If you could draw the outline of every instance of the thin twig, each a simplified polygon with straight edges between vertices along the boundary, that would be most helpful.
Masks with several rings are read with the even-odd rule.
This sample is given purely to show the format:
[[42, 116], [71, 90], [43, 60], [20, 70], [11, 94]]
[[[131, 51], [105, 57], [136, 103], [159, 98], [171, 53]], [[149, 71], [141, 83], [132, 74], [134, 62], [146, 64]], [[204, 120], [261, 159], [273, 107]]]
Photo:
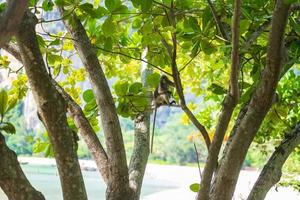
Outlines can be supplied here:
[[201, 170], [200, 165], [199, 157], [197, 149], [195, 142], [192, 144], [194, 144], [194, 148], [196, 156], [198, 168], [199, 171], [200, 181], [202, 180], [202, 174]]
[[154, 0], [153, 2], [158, 5], [164, 8], [169, 9], [171, 8], [166, 5], [162, 3], [158, 2]]
[[194, 56], [185, 64], [183, 66], [179, 71], [180, 72], [184, 70], [195, 58], [199, 55], [201, 51], [198, 51], [196, 55]]
[[217, 27], [221, 34], [224, 39], [226, 45], [227, 43], [227, 46], [230, 42], [229, 43], [229, 38], [225, 30], [224, 29], [224, 28], [217, 13], [214, 5], [211, 0], [207, 0], [208, 3], [213, 16], [215, 22]]
[[168, 72], [153, 64], [144, 59], [140, 58], [133, 57], [124, 53], [120, 52], [117, 52], [105, 49], [100, 47], [96, 45], [94, 45], [94, 47], [103, 51], [108, 52], [114, 54], [122, 55], [123, 56], [136, 60], [143, 62], [149, 65], [162, 72], [170, 76], [172, 76], [172, 74]]
[[[96, 49], [100, 49], [101, 50], [109, 53], [121, 55], [129, 58], [143, 62], [166, 74], [170, 76], [172, 76], [172, 74], [151, 63], [146, 60], [141, 58], [137, 58], [126, 54], [121, 52], [117, 52], [105, 49], [96, 45], [94, 45], [92, 46], [96, 48]], [[42, 33], [36, 32], [39, 34], [43, 35], [47, 35], [51, 37], [63, 39], [67, 39], [69, 40], [76, 41], [72, 38], [68, 37], [63, 37], [54, 35], [48, 32]]]

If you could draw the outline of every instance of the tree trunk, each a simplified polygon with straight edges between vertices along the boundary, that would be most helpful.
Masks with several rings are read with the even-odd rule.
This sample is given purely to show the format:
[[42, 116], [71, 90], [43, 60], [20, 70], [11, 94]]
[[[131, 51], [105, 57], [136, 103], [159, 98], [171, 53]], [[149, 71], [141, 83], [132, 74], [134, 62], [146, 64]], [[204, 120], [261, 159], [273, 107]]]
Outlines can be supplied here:
[[[107, 200], [131, 200], [131, 191], [129, 187], [128, 168], [126, 158], [126, 154], [120, 125], [115, 105], [105, 76], [98, 59], [95, 49], [92, 45], [82, 24], [74, 13], [71, 17], [71, 23], [65, 18], [64, 23], [68, 31], [71, 35], [76, 49], [77, 50], [89, 76], [100, 114], [103, 131], [105, 136], [109, 166], [109, 176], [108, 187], [106, 193]], [[61, 6], [60, 8], [61, 16], [65, 16], [64, 10]]]
[[81, 172], [76, 153], [74, 136], [67, 123], [66, 114], [66, 105], [62, 97], [51, 83], [51, 79], [46, 70], [36, 37], [35, 26], [37, 20], [35, 16], [29, 12], [27, 12], [22, 23], [21, 23], [19, 32], [16, 35], [17, 42], [19, 46], [23, 64], [25, 68], [38, 110], [39, 115], [47, 130], [49, 138], [54, 150], [54, 153], [58, 168], [62, 187], [64, 200], [85, 200], [87, 197]]
[[64, 89], [61, 87], [59, 85], [56, 81], [52, 79], [52, 83], [64, 98], [68, 105], [68, 110], [70, 114], [74, 121], [75, 125], [78, 129], [87, 146], [93, 157], [96, 163], [98, 169], [106, 185], [109, 179], [108, 169], [109, 165], [107, 155], [99, 139], [93, 129], [88, 120], [85, 116], [81, 108]]
[[[129, 167], [129, 181], [130, 187], [133, 191], [133, 195], [132, 200], [140, 200], [140, 194], [143, 181], [144, 174], [148, 159], [149, 154], [150, 138], [150, 116], [151, 112], [147, 111], [140, 114], [135, 118], [134, 123], [134, 148]], [[144, 86], [147, 87], [146, 80], [147, 75], [153, 72], [149, 69], [145, 69], [142, 73], [142, 81]], [[150, 107], [151, 102], [149, 98], [148, 106]]]
[[280, 180], [282, 173], [282, 167], [285, 162], [294, 149], [300, 144], [300, 123], [298, 123], [292, 131], [291, 133], [287, 134], [286, 135], [286, 139], [282, 141], [280, 145], [276, 147], [274, 152], [264, 167], [252, 189], [247, 199], [248, 200], [263, 200], [270, 189], [273, 186]]
[[[96, 134], [90, 124], [88, 120], [85, 116], [81, 108], [63, 88], [52, 78], [52, 82], [56, 89], [63, 97], [68, 105], [68, 110], [70, 114], [73, 119], [75, 124], [79, 131], [94, 159], [96, 163], [97, 167], [106, 184], [108, 180], [108, 159], [105, 151]], [[12, 55], [22, 64], [22, 61], [19, 50], [17, 46], [13, 44], [5, 44], [2, 48]]]
[[28, 4], [28, 0], [20, 0], [22, 1], [16, 0], [8, 0], [7, 7], [5, 11], [3, 13], [5, 14], [0, 15], [0, 49], [5, 43], [9, 42], [10, 39], [15, 33], [18, 29], [18, 27], [22, 20], [24, 14], [27, 9]]
[[267, 54], [267, 64], [262, 74], [262, 77], [258, 86], [251, 99], [248, 110], [236, 132], [231, 144], [228, 149], [227, 155], [220, 167], [217, 179], [216, 180], [215, 189], [211, 197], [212, 200], [217, 200], [221, 199], [228, 200], [232, 198], [240, 170], [248, 149], [264, 118], [271, 106], [272, 99], [277, 85], [281, 69], [284, 61], [283, 60], [282, 52], [284, 31], [287, 21], [289, 10], [289, 5], [284, 4], [282, 0], [277, 0], [276, 7], [273, 15], [271, 32], [270, 32], [268, 49]]
[[39, 191], [35, 190], [29, 182], [22, 170], [20, 166], [15, 153], [7, 147], [4, 136], [0, 132], [0, 186], [10, 200], [45, 200], [44, 196]]

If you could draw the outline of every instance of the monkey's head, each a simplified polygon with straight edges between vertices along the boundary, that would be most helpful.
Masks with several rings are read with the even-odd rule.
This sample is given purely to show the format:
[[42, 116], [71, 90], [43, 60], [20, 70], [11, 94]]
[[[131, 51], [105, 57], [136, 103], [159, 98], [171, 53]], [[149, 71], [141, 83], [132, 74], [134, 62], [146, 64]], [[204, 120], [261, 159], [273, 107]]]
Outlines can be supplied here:
[[166, 85], [170, 86], [175, 87], [175, 84], [171, 81], [169, 79], [166, 75], [162, 75], [160, 80], [160, 84]]

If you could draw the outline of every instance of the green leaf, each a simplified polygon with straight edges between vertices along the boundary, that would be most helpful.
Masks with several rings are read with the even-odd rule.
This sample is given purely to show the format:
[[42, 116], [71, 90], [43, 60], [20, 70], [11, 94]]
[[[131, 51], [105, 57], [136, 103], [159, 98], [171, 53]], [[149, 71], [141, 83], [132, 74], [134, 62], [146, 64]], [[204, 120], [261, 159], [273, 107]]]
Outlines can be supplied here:
[[117, 8], [121, 5], [121, 1], [119, 0], [105, 0], [105, 4], [106, 8], [110, 11], [112, 11]]
[[142, 89], [143, 87], [142, 83], [138, 82], [134, 82], [136, 83], [131, 84], [129, 88], [129, 92], [135, 94], [139, 93]]
[[200, 46], [200, 42], [198, 39], [194, 44], [192, 49], [191, 52], [191, 57], [195, 57], [197, 54]]
[[[58, 6], [62, 6], [66, 5], [66, 2], [63, 0], [55, 0], [55, 4]], [[37, 0], [35, 0], [35, 1], [36, 1]]]
[[144, 0], [141, 5], [141, 10], [144, 12], [146, 12], [150, 10], [152, 6], [153, 0]]
[[146, 79], [146, 80], [147, 86], [148, 84], [151, 88], [155, 88], [158, 86], [160, 79], [160, 75], [158, 73], [155, 73], [148, 75]]
[[207, 6], [204, 10], [202, 18], [202, 28], [204, 31], [209, 24], [212, 19], [213, 19], [210, 8]]
[[153, 32], [153, 24], [152, 23], [148, 21], [148, 22], [145, 23], [142, 28], [142, 33], [146, 35], [147, 34], [149, 34]]
[[89, 90], [84, 91], [83, 96], [84, 101], [88, 103], [89, 102], [93, 100], [94, 99], [95, 99], [94, 93], [93, 93], [92, 89], [87, 89]]
[[6, 3], [0, 3], [0, 13], [4, 11], [6, 8]]
[[199, 32], [200, 31], [200, 27], [198, 23], [198, 20], [194, 17], [189, 17], [189, 24], [190, 26], [195, 32]]
[[117, 113], [121, 115], [121, 116], [126, 118], [130, 116], [130, 110], [128, 104], [127, 104], [123, 102], [119, 102], [118, 106], [117, 107]]
[[172, 1], [173, 0], [162, 0], [165, 5], [170, 6]]
[[190, 190], [194, 192], [198, 192], [200, 188], [200, 184], [198, 183], [194, 183], [190, 185]]
[[91, 17], [98, 19], [102, 18], [104, 15], [108, 14], [108, 11], [103, 7], [99, 6], [96, 10], [95, 8], [91, 14], [90, 12]]
[[79, 9], [90, 15], [92, 15], [93, 11], [93, 5], [89, 3], [86, 3], [79, 5]]
[[87, 103], [84, 107], [84, 111], [89, 112], [95, 111], [96, 108], [97, 110], [97, 104], [95, 99], [93, 99]]
[[112, 50], [113, 46], [112, 39], [111, 37], [107, 37], [104, 42], [104, 49], [107, 50]]
[[52, 0], [44, 0], [42, 4], [42, 7], [44, 11], [49, 11], [53, 10], [53, 7], [54, 5]]
[[118, 82], [114, 85], [114, 89], [117, 96], [125, 96], [127, 93], [129, 85], [128, 82]]
[[13, 108], [15, 107], [18, 102], [18, 99], [14, 98], [10, 98], [10, 100], [8, 102], [8, 106], [6, 110], [6, 112], [7, 112]]
[[2, 89], [0, 91], [0, 113], [1, 117], [3, 117], [6, 111], [8, 104], [8, 95], [6, 90]]
[[49, 142], [44, 142], [38, 141], [34, 144], [33, 148], [33, 152], [36, 154], [43, 152], [46, 150], [49, 144]]
[[113, 35], [116, 31], [116, 24], [112, 19], [111, 17], [108, 17], [104, 22], [102, 26], [103, 33], [108, 36]]
[[250, 25], [250, 21], [246, 19], [242, 19], [244, 20], [241, 20], [240, 25], [240, 32], [241, 34], [245, 33], [248, 29]]
[[114, 8], [114, 12], [119, 13], [128, 13], [129, 12], [128, 7], [124, 5], [121, 5], [115, 9]]
[[51, 41], [49, 45], [50, 46], [55, 45], [59, 45], [61, 41], [60, 39], [56, 39], [52, 41]]
[[132, 28], [137, 29], [141, 27], [142, 23], [143, 22], [141, 18], [135, 18], [132, 23]]
[[214, 83], [210, 86], [209, 90], [210, 89], [211, 89], [213, 93], [218, 95], [222, 95], [227, 93], [227, 90], [220, 86]]
[[201, 43], [201, 48], [204, 53], [208, 55], [213, 54], [211, 53], [215, 52], [215, 49], [213, 45], [206, 40], [201, 40], [200, 45]]
[[49, 144], [47, 145], [45, 151], [44, 152], [44, 156], [47, 157], [53, 157], [54, 155], [53, 147], [52, 147], [51, 143], [47, 143]]
[[144, 94], [143, 96], [133, 96], [129, 98], [132, 106], [132, 110], [135, 110], [133, 111], [138, 112], [143, 110], [148, 106], [148, 102], [149, 104], [147, 97], [146, 99]]
[[41, 35], [36, 35], [38, 42], [41, 47], [46, 47], [46, 44], [43, 38], [44, 37], [39, 36]]
[[8, 122], [3, 122], [1, 123], [0, 124], [0, 131], [4, 131], [9, 134], [15, 134], [16, 132], [14, 125]]
[[298, 0], [284, 0], [284, 3], [289, 4], [295, 3], [300, 1]]
[[131, 0], [132, 4], [135, 8], [137, 8], [141, 5], [141, 1], [139, 0]]

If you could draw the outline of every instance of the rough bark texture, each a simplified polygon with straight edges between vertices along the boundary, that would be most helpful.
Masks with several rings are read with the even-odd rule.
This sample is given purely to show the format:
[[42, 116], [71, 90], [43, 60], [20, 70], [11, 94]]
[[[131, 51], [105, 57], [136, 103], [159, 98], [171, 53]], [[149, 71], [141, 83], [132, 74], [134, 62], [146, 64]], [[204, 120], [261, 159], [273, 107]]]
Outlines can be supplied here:
[[[136, 200], [140, 199], [140, 195], [144, 174], [148, 159], [149, 154], [150, 136], [150, 115], [151, 113], [146, 111], [146, 112], [140, 114], [135, 118], [134, 125], [134, 144], [133, 153], [131, 157], [129, 168], [129, 181], [130, 187], [133, 192], [132, 200]], [[147, 74], [153, 73], [149, 69], [145, 69], [142, 73], [142, 79], [143, 85], [147, 87], [146, 82], [146, 78]], [[150, 108], [150, 98], [148, 104]]]
[[22, 19], [25, 12], [27, 10], [28, 0], [8, 0], [7, 8], [0, 17], [0, 49], [6, 42], [10, 41], [9, 40], [18, 29], [18, 27]]
[[247, 200], [263, 200], [270, 189], [273, 186], [280, 180], [282, 173], [282, 167], [285, 162], [294, 149], [300, 144], [300, 121], [295, 127], [291, 133], [287, 134], [286, 135], [286, 139], [283, 141], [281, 143], [278, 147], [276, 147], [274, 152], [264, 167], [252, 189], [251, 192], [248, 197]]
[[50, 141], [53, 147], [62, 187], [64, 200], [85, 200], [87, 197], [81, 172], [77, 157], [75, 146], [75, 141], [72, 132], [68, 126], [66, 116], [66, 105], [63, 98], [56, 90], [52, 84], [49, 76], [47, 73], [37, 40], [35, 30], [35, 24], [37, 20], [33, 14], [27, 12], [20, 26], [20, 30], [16, 35], [17, 42], [19, 46], [23, 64], [25, 68], [38, 110], [39, 115], [48, 132]]
[[[232, 141], [234, 136], [236, 133], [236, 131], [240, 124], [242, 119], [243, 119], [247, 111], [248, 107], [248, 103], [246, 103], [246, 104], [241, 107], [243, 108], [241, 108], [237, 118], [235, 122], [235, 124], [231, 131], [230, 135], [223, 151], [222, 156], [219, 163], [222, 163], [225, 158], [227, 154], [228, 149]], [[214, 172], [213, 179], [213, 180], [211, 184], [210, 192], [210, 196], [214, 191], [214, 189], [217, 177], [218, 177], [218, 173], [220, 168], [220, 166], [219, 164]]]
[[212, 200], [217, 200], [222, 199], [227, 200], [231, 199], [233, 194], [240, 170], [248, 149], [265, 116], [271, 105], [272, 100], [278, 81], [283, 62], [282, 53], [284, 30], [287, 22], [289, 5], [284, 4], [282, 0], [278, 0], [275, 9], [272, 20], [272, 26], [269, 38], [269, 42], [267, 54], [267, 64], [264, 70], [259, 84], [250, 102], [248, 110], [239, 127], [238, 128], [230, 146], [229, 146], [227, 155], [221, 165], [216, 182], [214, 191], [211, 197]]
[[0, 132], [0, 186], [10, 200], [45, 200], [44, 196], [39, 191], [35, 190], [29, 182], [26, 177], [21, 168], [17, 159], [17, 155], [11, 150], [6, 145], [4, 136]]
[[[128, 168], [126, 160], [126, 155], [122, 135], [121, 129], [115, 106], [108, 84], [96, 54], [95, 48], [91, 44], [86, 32], [79, 19], [74, 15], [72, 15], [72, 21], [64, 20], [65, 25], [68, 31], [71, 35], [73, 39], [75, 47], [88, 73], [95, 96], [100, 113], [103, 131], [105, 136], [109, 166], [109, 177], [108, 186], [106, 194], [106, 198], [109, 200], [123, 200], [130, 199], [131, 193], [130, 195], [128, 172]], [[61, 15], [64, 16], [64, 12], [63, 8], [60, 8]]]
[[[85, 116], [81, 108], [63, 88], [59, 86], [59, 85], [53, 78], [52, 83], [60, 94], [62, 95], [68, 105], [68, 110], [70, 114], [74, 121], [74, 122], [91, 153], [96, 163], [97, 167], [106, 184], [108, 180], [108, 159], [105, 151], [96, 134], [90, 124], [88, 120]], [[13, 44], [5, 44], [3, 47], [6, 51], [15, 57], [18, 61], [22, 62], [18, 47]]]
[[64, 89], [60, 87], [56, 81], [52, 80], [53, 83], [56, 88], [64, 98], [68, 105], [68, 110], [70, 114], [73, 119], [75, 124], [79, 131], [94, 159], [96, 163], [97, 167], [105, 182], [106, 183], [107, 183], [109, 178], [108, 169], [109, 166], [108, 161], [107, 155], [99, 139], [93, 129], [88, 120], [85, 116], [81, 108]]

